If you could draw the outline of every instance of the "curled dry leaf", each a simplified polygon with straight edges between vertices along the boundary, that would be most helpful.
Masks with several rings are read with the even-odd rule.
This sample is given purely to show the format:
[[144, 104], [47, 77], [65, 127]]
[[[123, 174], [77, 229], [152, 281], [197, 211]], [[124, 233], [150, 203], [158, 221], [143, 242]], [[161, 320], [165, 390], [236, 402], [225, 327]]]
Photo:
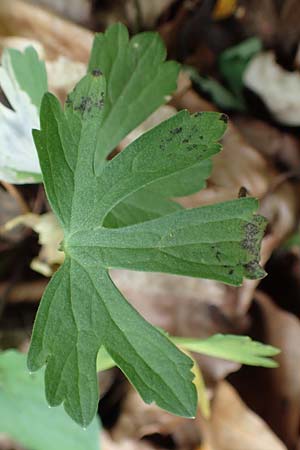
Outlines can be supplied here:
[[299, 126], [300, 122], [300, 76], [299, 72], [290, 72], [284, 69], [277, 63], [273, 52], [269, 51], [260, 53], [252, 59], [248, 65], [244, 74], [244, 82], [246, 86], [258, 95], [262, 99], [277, 121], [286, 125], [295, 126]]
[[201, 421], [200, 426], [204, 435], [205, 443], [210, 450], [287, 450], [287, 448], [277, 437], [263, 420], [245, 405], [233, 387], [223, 380], [219, 385], [215, 393], [212, 405], [212, 415], [209, 421]]

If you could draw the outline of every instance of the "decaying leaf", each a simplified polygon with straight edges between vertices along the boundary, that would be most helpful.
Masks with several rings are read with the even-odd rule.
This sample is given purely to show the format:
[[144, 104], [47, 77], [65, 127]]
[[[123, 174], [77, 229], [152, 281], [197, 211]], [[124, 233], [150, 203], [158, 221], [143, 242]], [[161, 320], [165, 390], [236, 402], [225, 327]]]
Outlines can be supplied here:
[[277, 358], [279, 364], [279, 368], [269, 373], [268, 378], [272, 391], [272, 408], [268, 409], [266, 413], [266, 417], [283, 441], [291, 448], [295, 446], [298, 438], [298, 429], [300, 417], [300, 406], [299, 402], [300, 394], [299, 365], [300, 367], [300, 350], [299, 346], [300, 338], [300, 322], [298, 317], [276, 306], [269, 297], [260, 292], [256, 294], [256, 301], [259, 306], [264, 326], [264, 338], [273, 345], [278, 345], [282, 349], [281, 353]]
[[226, 382], [221, 382], [215, 393], [212, 405], [212, 412], [210, 420], [206, 422], [202, 421], [201, 429], [203, 430], [205, 443], [212, 450], [287, 450], [287, 448], [275, 435], [264, 421], [247, 407], [239, 397], [237, 393], [231, 385]]

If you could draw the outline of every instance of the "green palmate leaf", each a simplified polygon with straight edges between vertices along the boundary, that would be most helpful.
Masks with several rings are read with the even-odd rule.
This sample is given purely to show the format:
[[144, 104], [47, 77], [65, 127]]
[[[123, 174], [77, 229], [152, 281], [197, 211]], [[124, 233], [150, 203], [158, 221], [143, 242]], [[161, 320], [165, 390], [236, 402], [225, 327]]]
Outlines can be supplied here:
[[144, 216], [145, 208], [141, 208], [142, 224], [137, 211], [135, 219], [124, 220], [135, 224], [119, 228], [104, 227], [107, 220], [110, 226], [118, 226], [122, 218], [108, 217], [120, 203], [148, 188], [209, 158], [220, 150], [219, 140], [225, 129], [224, 116], [218, 113], [189, 114], [183, 111], [144, 134], [113, 159], [105, 164], [97, 177], [94, 172], [94, 156], [99, 144], [99, 127], [105, 126], [106, 85], [100, 71], [96, 69], [80, 81], [68, 99], [63, 112], [57, 99], [49, 94], [45, 96], [41, 109], [41, 130], [34, 133], [48, 199], [63, 228], [65, 262], [53, 277], [46, 290], [36, 318], [28, 361], [29, 369], [36, 370], [47, 363], [45, 375], [47, 400], [52, 405], [63, 403], [66, 410], [76, 421], [84, 425], [91, 421], [96, 411], [98, 399], [98, 387], [96, 375], [96, 361], [99, 348], [103, 346], [136, 388], [147, 403], [154, 401], [160, 406], [176, 414], [190, 417], [194, 416], [197, 402], [191, 369], [193, 364], [164, 334], [150, 325], [129, 305], [110, 279], [108, 272], [110, 268], [116, 267], [209, 277], [234, 284], [242, 283], [243, 276], [254, 278], [264, 275], [258, 264], [258, 252], [265, 221], [254, 213], [257, 207], [256, 199], [245, 198], [223, 204], [190, 210], [176, 210], [160, 217], [160, 213], [149, 207], [150, 217]]
[[[61, 110], [58, 100], [47, 94], [43, 103], [41, 117], [42, 133], [34, 132], [49, 200], [64, 229], [66, 256], [65, 263], [53, 278], [46, 291], [37, 319], [28, 362], [33, 371], [48, 361], [46, 372], [46, 392], [49, 403], [55, 405], [64, 401], [65, 408], [74, 419], [83, 424], [89, 423], [95, 413], [98, 400], [96, 372], [96, 358], [99, 347], [103, 344], [147, 402], [155, 400], [161, 406], [180, 414], [190, 416], [194, 415], [196, 400], [190, 371], [191, 361], [174, 347], [165, 336], [153, 328], [138, 315], [123, 298], [112, 283], [105, 269], [90, 257], [88, 261], [76, 261], [68, 249], [70, 237], [77, 231], [99, 225], [108, 211], [105, 198], [101, 202], [101, 186], [105, 187], [104, 181], [110, 172], [111, 163], [108, 163], [102, 177], [94, 177], [92, 163], [96, 142], [97, 132], [103, 109], [104, 79], [97, 72], [84, 78], [67, 102], [65, 114]], [[173, 383], [168, 378], [168, 373], [175, 373]], [[121, 191], [114, 203], [123, 196]], [[124, 197], [127, 191], [123, 187]]]
[[236, 96], [226, 88], [218, 81], [214, 79], [201, 76], [194, 70], [191, 74], [191, 78], [197, 86], [199, 86], [200, 90], [204, 92], [209, 94], [214, 103], [223, 109], [233, 110], [237, 110], [242, 111], [244, 108], [244, 104], [242, 100]]
[[7, 351], [0, 354], [0, 433], [4, 433], [27, 448], [38, 450], [80, 450], [84, 449], [93, 450], [99, 450], [99, 424], [96, 418], [86, 431], [80, 428], [64, 413], [63, 408], [49, 409], [44, 394], [43, 372], [30, 375], [26, 367], [26, 355], [13, 351]]
[[166, 49], [158, 33], [146, 32], [136, 35], [130, 41], [126, 27], [121, 24], [114, 24], [105, 33], [96, 35], [89, 64], [89, 71], [100, 68], [108, 81], [106, 102], [104, 108], [104, 118], [99, 134], [98, 146], [95, 156], [95, 168], [97, 172], [105, 159], [123, 137], [145, 120], [150, 114], [162, 104], [166, 102], [167, 96], [176, 89], [176, 82], [179, 69], [178, 63], [171, 61], [165, 62], [166, 54]]
[[270, 358], [280, 353], [280, 350], [272, 346], [263, 344], [259, 342], [253, 341], [250, 337], [244, 336], [230, 335], [216, 334], [206, 339], [184, 338], [177, 337], [172, 339], [174, 343], [190, 351], [225, 359], [248, 365], [260, 366], [272, 368], [273, 367], [277, 367], [277, 362]]

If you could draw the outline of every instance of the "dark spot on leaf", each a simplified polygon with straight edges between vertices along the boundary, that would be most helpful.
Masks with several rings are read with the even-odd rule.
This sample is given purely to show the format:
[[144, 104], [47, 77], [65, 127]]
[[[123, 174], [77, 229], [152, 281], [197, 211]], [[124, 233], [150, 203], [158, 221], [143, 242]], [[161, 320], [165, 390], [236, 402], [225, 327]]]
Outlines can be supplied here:
[[199, 117], [204, 113], [202, 112], [196, 112], [194, 115], [194, 117]]
[[225, 123], [227, 124], [228, 120], [228, 116], [225, 114], [221, 114], [220, 119], [221, 120]]
[[80, 103], [74, 106], [74, 110], [78, 111], [83, 115], [85, 111], [89, 112], [91, 109], [93, 102], [91, 97], [89, 96], [82, 96], [81, 99]]
[[232, 275], [234, 272], [233, 268], [232, 270], [231, 268], [228, 272], [229, 275]]
[[92, 72], [92, 74], [94, 77], [98, 77], [102, 75], [103, 74], [101, 70], [96, 68], [96, 70], [95, 68]]
[[189, 143], [189, 139], [183, 139], [182, 142], [183, 144], [188, 143]]
[[85, 112], [90, 113], [91, 112], [93, 107], [96, 108], [101, 109], [99, 110], [103, 109], [104, 103], [104, 92], [101, 92], [100, 97], [97, 99], [92, 98], [94, 97], [88, 96], [82, 96], [79, 102], [75, 105], [74, 106], [74, 110], [80, 112], [82, 116], [83, 116]]
[[100, 109], [102, 109], [104, 105], [104, 92], [101, 92], [100, 97], [95, 103], [95, 106]]

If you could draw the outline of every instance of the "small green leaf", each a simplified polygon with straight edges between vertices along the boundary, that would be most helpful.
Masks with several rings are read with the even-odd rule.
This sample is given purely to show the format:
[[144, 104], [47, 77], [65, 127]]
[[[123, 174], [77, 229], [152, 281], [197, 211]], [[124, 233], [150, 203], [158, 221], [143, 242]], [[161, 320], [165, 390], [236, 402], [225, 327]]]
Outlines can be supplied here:
[[256, 37], [252, 37], [231, 48], [226, 49], [221, 55], [219, 59], [219, 65], [220, 71], [227, 83], [231, 91], [235, 94], [236, 98], [242, 101], [243, 79], [244, 72], [249, 62], [262, 48], [262, 43], [260, 39]]
[[129, 40], [128, 32], [125, 26], [119, 23], [109, 27], [105, 33], [96, 35], [89, 64], [89, 71], [100, 68], [108, 82], [106, 100], [104, 110], [104, 119], [99, 133], [97, 150], [95, 156], [95, 169], [97, 173], [101, 170], [101, 166], [108, 155], [120, 141], [125, 136], [142, 122], [162, 104], [166, 102], [167, 98], [176, 88], [176, 82], [179, 70], [179, 64], [173, 61], [165, 62], [166, 54], [166, 49], [158, 33], [148, 32], [140, 33]]
[[263, 344], [259, 342], [253, 341], [250, 337], [244, 336], [230, 335], [216, 334], [206, 339], [184, 338], [172, 338], [173, 342], [185, 349], [190, 351], [237, 362], [240, 363], [249, 365], [266, 367], [271, 368], [279, 366], [271, 357], [278, 355], [280, 350], [272, 346]]
[[194, 70], [189, 69], [188, 71], [190, 75], [192, 80], [200, 89], [202, 91], [208, 94], [211, 98], [213, 102], [221, 108], [227, 110], [236, 110], [241, 111], [245, 109], [244, 103], [241, 99], [237, 97], [220, 83], [220, 82], [210, 77], [205, 77], [201, 76]]
[[38, 450], [80, 450], [84, 449], [99, 450], [99, 423], [96, 417], [86, 431], [77, 426], [64, 412], [63, 408], [49, 409], [44, 396], [43, 371], [39, 373], [30, 375], [26, 367], [26, 355], [10, 350], [0, 354], [0, 433], [5, 433], [27, 448]]

